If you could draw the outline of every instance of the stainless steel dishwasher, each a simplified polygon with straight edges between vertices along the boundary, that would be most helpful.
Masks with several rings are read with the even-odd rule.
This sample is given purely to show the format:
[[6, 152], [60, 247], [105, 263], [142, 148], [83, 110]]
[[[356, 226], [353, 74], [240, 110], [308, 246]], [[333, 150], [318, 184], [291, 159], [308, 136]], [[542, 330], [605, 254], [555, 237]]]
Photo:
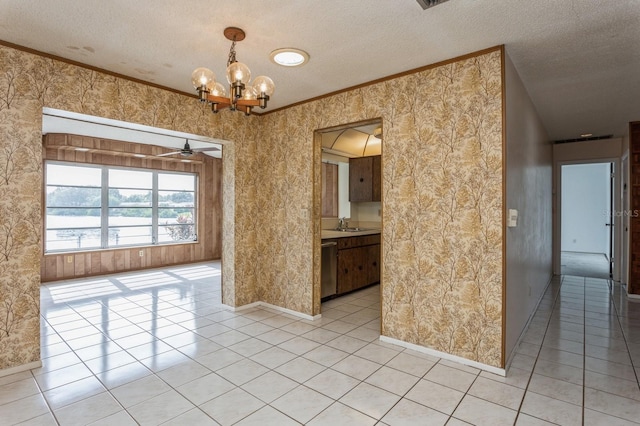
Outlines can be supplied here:
[[321, 243], [322, 252], [321, 250], [321, 299], [330, 296], [335, 295], [337, 291], [337, 243], [334, 241], [330, 241]]

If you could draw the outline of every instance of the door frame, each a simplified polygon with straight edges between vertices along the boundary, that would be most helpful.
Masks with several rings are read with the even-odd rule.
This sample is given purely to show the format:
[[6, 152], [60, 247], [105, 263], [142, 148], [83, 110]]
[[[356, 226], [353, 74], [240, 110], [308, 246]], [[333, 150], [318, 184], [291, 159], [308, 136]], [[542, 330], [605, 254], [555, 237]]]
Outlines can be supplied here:
[[621, 215], [615, 213], [621, 211], [622, 188], [621, 183], [622, 178], [621, 169], [621, 162], [620, 158], [610, 157], [593, 159], [562, 161], [555, 162], [554, 167], [554, 179], [555, 189], [553, 192], [555, 196], [556, 206], [554, 217], [556, 225], [554, 229], [553, 242], [553, 271], [554, 275], [561, 275], [561, 256], [562, 188], [562, 166], [567, 165], [593, 164], [604, 163], [613, 163], [615, 172], [613, 199], [613, 222], [614, 226], [613, 233], [613, 255], [614, 261], [612, 279], [615, 281], [620, 281], [621, 275], [621, 270], [620, 265], [623, 253], [622, 248], [622, 224]]
[[[322, 140], [322, 133], [338, 130], [343, 130], [375, 123], [380, 125], [384, 130], [384, 121], [382, 117], [376, 117], [358, 121], [320, 128], [313, 130], [313, 177], [314, 181], [313, 188], [313, 212], [312, 216], [313, 228], [313, 265], [312, 272], [313, 276], [312, 293], [312, 303], [313, 315], [321, 315], [321, 246], [322, 222], [321, 207], [322, 201], [321, 192], [322, 170], [322, 155], [323, 151]], [[382, 180], [381, 185], [381, 201], [380, 226], [381, 230], [380, 241], [381, 253], [383, 253], [384, 241], [384, 188], [384, 183]], [[381, 257], [380, 264], [380, 294], [381, 298], [380, 307], [382, 313], [383, 276], [384, 264]], [[382, 166], [384, 163], [384, 137], [381, 141], [381, 156]], [[382, 333], [382, 314], [380, 320], [380, 333]]]
[[621, 182], [620, 201], [623, 214], [621, 220], [621, 227], [620, 231], [621, 237], [621, 255], [618, 263], [620, 267], [620, 282], [626, 285], [628, 281], [629, 271], [628, 267], [629, 263], [629, 238], [630, 214], [633, 214], [630, 210], [629, 185], [629, 154], [627, 151], [621, 158], [620, 178]]

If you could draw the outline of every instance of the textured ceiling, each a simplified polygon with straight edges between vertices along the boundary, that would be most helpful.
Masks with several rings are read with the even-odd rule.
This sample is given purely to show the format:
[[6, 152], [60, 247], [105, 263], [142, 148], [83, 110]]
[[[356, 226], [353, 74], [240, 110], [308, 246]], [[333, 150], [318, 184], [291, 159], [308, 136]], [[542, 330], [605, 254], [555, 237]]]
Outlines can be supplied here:
[[[303, 0], [191, 0], [187, 1], [165, 0], [0, 0], [0, 39], [5, 41], [193, 94], [190, 82], [191, 71], [198, 66], [210, 67], [223, 81], [229, 45], [222, 33], [226, 26], [237, 26], [246, 30], [247, 38], [236, 46], [238, 59], [250, 67], [254, 76], [269, 75], [277, 85], [269, 105], [270, 110], [380, 78], [504, 43], [552, 139], [574, 138], [583, 133], [624, 135], [629, 121], [640, 120], [640, 0], [619, 0], [607, 2], [591, 0], [451, 0], [424, 11], [415, 0], [327, 0], [314, 2]], [[306, 50], [311, 56], [310, 62], [300, 68], [282, 68], [270, 62], [268, 56], [271, 51], [282, 47], [296, 47]]]

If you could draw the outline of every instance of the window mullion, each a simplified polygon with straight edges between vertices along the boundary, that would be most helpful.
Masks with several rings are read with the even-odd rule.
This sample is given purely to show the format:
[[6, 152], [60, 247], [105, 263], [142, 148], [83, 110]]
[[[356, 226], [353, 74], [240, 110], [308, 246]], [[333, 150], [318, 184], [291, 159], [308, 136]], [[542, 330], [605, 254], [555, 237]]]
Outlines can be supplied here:
[[108, 248], [109, 244], [109, 239], [108, 241], [109, 233], [108, 225], [109, 213], [109, 184], [108, 180], [109, 172], [108, 167], [104, 166], [102, 168], [101, 193], [101, 247], [104, 249]]
[[158, 244], [159, 240], [158, 221], [159, 223], [158, 216], [159, 212], [158, 207], [159, 198], [158, 181], [158, 172], [154, 171], [152, 179], [152, 244]]
[[198, 239], [198, 225], [199, 221], [198, 212], [198, 198], [197, 194], [199, 193], [199, 187], [198, 189], [199, 182], [195, 173], [193, 177], [194, 181], [193, 189], [194, 187], [193, 198], [194, 202], [193, 207], [192, 219], [193, 221], [195, 241], [199, 240]]

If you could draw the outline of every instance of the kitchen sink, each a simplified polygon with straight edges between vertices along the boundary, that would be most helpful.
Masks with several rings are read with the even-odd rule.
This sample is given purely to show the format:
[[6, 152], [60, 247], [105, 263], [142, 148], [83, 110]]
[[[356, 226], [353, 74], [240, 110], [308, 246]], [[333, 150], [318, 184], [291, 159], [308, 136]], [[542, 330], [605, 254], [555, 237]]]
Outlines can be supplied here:
[[375, 229], [363, 228], [355, 227], [353, 228], [338, 228], [334, 229], [337, 231], [344, 232], [353, 232], [370, 231]]

